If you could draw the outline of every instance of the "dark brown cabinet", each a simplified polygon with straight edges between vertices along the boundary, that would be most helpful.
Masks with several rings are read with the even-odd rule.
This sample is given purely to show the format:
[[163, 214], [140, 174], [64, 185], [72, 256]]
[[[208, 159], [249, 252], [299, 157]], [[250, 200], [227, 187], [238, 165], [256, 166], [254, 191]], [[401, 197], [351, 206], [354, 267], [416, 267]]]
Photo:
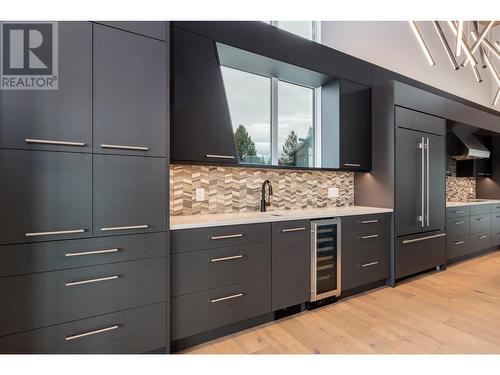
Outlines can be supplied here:
[[166, 157], [166, 145], [168, 88], [167, 71], [167, 53], [166, 44], [160, 41], [108, 27], [94, 24], [93, 45], [94, 93], [93, 99], [94, 113], [94, 152], [99, 153], [124, 154]]
[[58, 90], [21, 90], [1, 91], [0, 96], [0, 147], [5, 148], [48, 150], [84, 152], [91, 152], [92, 148], [92, 25], [88, 22], [58, 22], [59, 43], [58, 48]]
[[88, 237], [92, 235], [92, 156], [88, 154], [44, 151], [12, 150], [0, 149], [0, 179], [2, 187], [0, 191], [0, 244], [66, 239], [73, 238]]
[[310, 220], [300, 220], [298, 221], [291, 221], [272, 223], [272, 310], [274, 311], [309, 301], [310, 297], [310, 274], [311, 270], [310, 235]]
[[137, 233], [166, 231], [167, 221], [167, 207], [166, 203], [167, 189], [167, 180], [165, 176], [167, 165], [165, 159], [159, 158], [149, 158], [130, 156], [106, 155], [93, 155], [93, 222], [94, 234], [98, 236]]

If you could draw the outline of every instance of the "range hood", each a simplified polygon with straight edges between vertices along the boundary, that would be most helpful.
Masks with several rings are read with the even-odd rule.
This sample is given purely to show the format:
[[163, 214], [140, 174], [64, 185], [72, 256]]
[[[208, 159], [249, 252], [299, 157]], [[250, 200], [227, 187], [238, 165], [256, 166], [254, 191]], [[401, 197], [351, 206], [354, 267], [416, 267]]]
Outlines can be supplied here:
[[456, 160], [486, 159], [490, 157], [490, 152], [476, 136], [470, 132], [460, 129], [453, 129], [447, 136], [455, 138], [453, 142], [455, 146], [449, 156]]

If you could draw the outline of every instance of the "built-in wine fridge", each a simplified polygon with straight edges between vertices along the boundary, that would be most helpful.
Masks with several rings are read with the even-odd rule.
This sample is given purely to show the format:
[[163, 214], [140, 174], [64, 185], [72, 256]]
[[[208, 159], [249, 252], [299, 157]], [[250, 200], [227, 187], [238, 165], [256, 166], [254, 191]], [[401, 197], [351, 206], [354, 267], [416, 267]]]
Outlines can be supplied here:
[[339, 296], [341, 291], [341, 265], [340, 218], [316, 220], [311, 221], [311, 302], [317, 301], [328, 297]]

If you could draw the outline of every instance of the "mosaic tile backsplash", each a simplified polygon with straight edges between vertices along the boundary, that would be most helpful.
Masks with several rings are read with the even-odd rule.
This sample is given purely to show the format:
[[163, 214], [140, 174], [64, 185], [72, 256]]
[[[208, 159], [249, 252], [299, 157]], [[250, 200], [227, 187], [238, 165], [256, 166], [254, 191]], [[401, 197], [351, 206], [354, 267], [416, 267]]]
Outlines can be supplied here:
[[446, 195], [447, 201], [463, 201], [469, 199], [476, 199], [476, 178], [470, 177], [446, 177]]
[[[263, 181], [269, 179], [273, 186], [273, 193], [272, 205], [268, 210], [298, 209], [320, 207], [349, 206], [354, 204], [354, 174], [349, 172], [305, 171], [296, 171], [272, 169], [244, 168], [186, 165], [170, 165], [170, 214], [174, 216], [256, 211], [260, 210], [261, 186]], [[328, 187], [337, 187], [339, 191], [339, 198], [327, 198], [327, 191]], [[201, 202], [195, 201], [196, 188], [203, 188], [205, 192], [205, 200]]]

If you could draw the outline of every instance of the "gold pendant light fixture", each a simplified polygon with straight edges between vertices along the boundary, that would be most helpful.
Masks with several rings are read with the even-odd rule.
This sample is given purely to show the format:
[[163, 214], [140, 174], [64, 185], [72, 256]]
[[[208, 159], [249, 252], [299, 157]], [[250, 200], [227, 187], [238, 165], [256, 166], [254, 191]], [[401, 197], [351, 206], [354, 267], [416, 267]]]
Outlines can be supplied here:
[[[500, 59], [500, 43], [498, 40], [493, 42], [488, 39], [491, 37], [491, 29], [495, 26], [499, 24], [498, 21], [476, 22], [478, 21], [448, 21], [446, 22], [453, 36], [448, 40], [439, 21], [432, 21], [433, 26], [449, 61], [454, 70], [470, 65], [475, 78], [479, 84], [483, 81], [482, 75], [480, 69], [488, 70], [494, 79], [494, 83], [497, 87], [496, 93], [492, 102], [493, 107], [500, 104], [500, 76], [498, 71], [494, 65], [492, 59]], [[411, 28], [425, 57], [430, 65], [433, 66], [437, 63], [432, 56], [431, 52], [422, 35], [415, 21], [408, 21]], [[461, 61], [458, 65], [457, 57], [461, 57]], [[480, 57], [476, 57], [476, 52]], [[468, 27], [472, 24], [472, 28]], [[479, 26], [483, 26], [481, 30]]]

